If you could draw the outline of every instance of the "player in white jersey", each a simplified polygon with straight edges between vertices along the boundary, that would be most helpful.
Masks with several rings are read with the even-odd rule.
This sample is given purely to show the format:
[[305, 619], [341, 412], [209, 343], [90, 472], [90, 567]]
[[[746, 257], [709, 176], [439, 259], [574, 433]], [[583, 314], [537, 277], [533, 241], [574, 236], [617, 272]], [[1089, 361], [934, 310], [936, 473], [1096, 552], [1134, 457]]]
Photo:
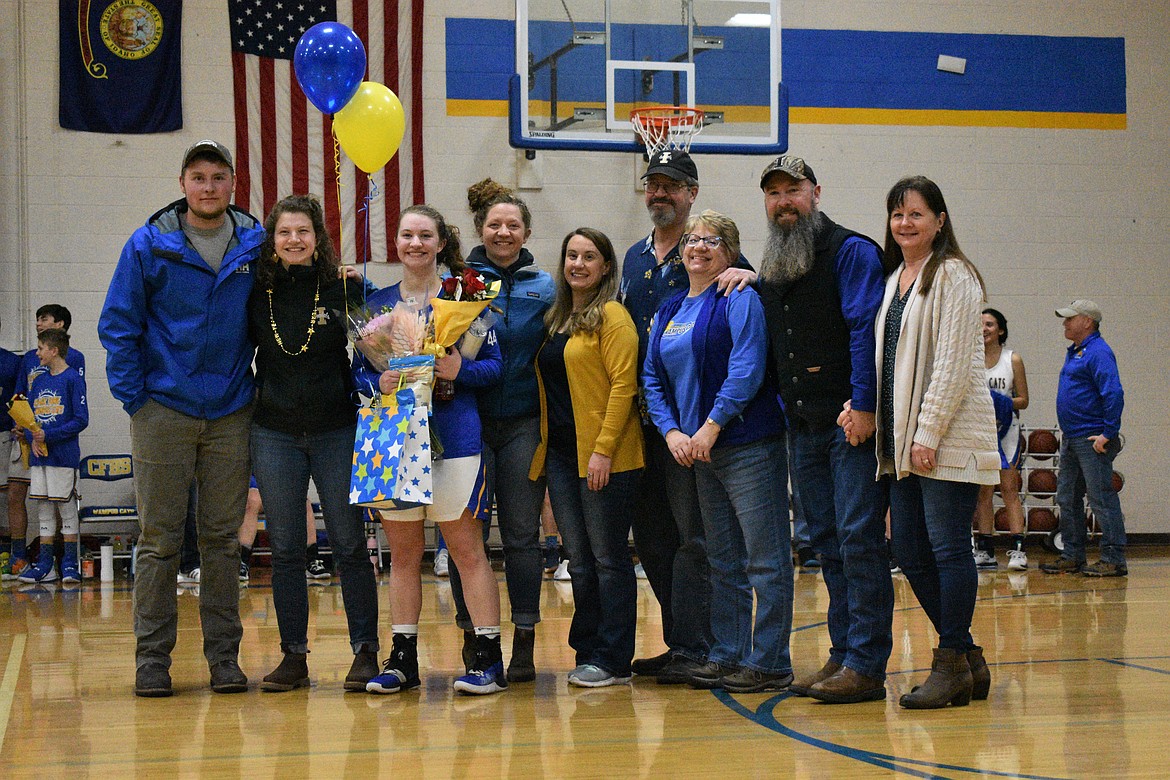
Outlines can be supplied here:
[[[1024, 512], [1019, 495], [1021, 480], [1018, 468], [1021, 455], [1019, 412], [1028, 406], [1029, 398], [1024, 364], [1019, 354], [1004, 347], [1008, 334], [1007, 322], [1003, 314], [996, 309], [988, 308], [982, 312], [982, 329], [989, 390], [1011, 399], [1012, 417], [1010, 425], [1000, 429], [1000, 449], [1003, 467], [1000, 472], [1000, 490], [1011, 535], [1008, 568], [1014, 570], [1027, 569], [1027, 556], [1023, 549], [1025, 526]], [[993, 502], [994, 486], [985, 486], [981, 489], [975, 515], [977, 534], [974, 556], [979, 569], [993, 569], [997, 567], [994, 551], [995, 526]]]

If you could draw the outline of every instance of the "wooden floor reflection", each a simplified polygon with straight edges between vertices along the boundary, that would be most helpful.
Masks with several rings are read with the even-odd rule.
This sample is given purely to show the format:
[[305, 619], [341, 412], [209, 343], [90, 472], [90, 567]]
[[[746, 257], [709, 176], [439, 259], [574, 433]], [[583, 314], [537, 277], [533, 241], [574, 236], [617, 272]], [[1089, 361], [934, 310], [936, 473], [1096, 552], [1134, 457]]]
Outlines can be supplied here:
[[[1170, 549], [1134, 550], [1128, 580], [1044, 575], [1034, 568], [1026, 573], [982, 573], [974, 632], [993, 668], [990, 700], [947, 711], [912, 712], [899, 709], [896, 699], [925, 674], [933, 638], [904, 578], [896, 576], [895, 640], [886, 701], [837, 707], [775, 693], [733, 696], [668, 686], [637, 678], [632, 686], [588, 691], [568, 688], [564, 678], [574, 659], [565, 642], [572, 609], [570, 585], [545, 581], [537, 646], [538, 680], [487, 698], [455, 696], [450, 689], [460, 650], [449, 585], [426, 574], [420, 652], [425, 683], [420, 691], [385, 697], [343, 693], [340, 686], [350, 660], [339, 586], [311, 587], [311, 689], [279, 694], [212, 695], [202, 657], [196, 597], [187, 588], [180, 594], [181, 630], [173, 670], [177, 696], [165, 700], [136, 699], [132, 694], [133, 662], [129, 583], [76, 588], [6, 585], [0, 593], [0, 763], [12, 777], [382, 777], [860, 777], [1141, 777], [1170, 777], [1164, 745], [1170, 725], [1170, 654], [1166, 650]], [[240, 663], [255, 683], [278, 662], [278, 638], [270, 588], [260, 575], [241, 594], [245, 636]], [[824, 589], [818, 575], [797, 575], [792, 656], [798, 672], [819, 666], [827, 654]], [[646, 582], [639, 582], [639, 656], [661, 651], [659, 613]], [[379, 599], [386, 610], [386, 578], [383, 574]]]

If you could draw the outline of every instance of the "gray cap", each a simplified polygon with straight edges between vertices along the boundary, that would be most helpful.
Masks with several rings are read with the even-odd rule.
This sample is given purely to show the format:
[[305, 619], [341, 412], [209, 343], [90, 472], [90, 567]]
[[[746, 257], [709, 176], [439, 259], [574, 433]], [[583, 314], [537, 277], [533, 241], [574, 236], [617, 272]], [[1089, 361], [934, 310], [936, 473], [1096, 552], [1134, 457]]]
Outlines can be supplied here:
[[797, 180], [810, 180], [814, 186], [818, 184], [817, 180], [812, 168], [802, 158], [785, 155], [775, 159], [766, 167], [761, 175], [760, 182], [761, 189], [770, 175], [775, 172], [782, 172]]
[[1100, 307], [1093, 301], [1085, 299], [1076, 299], [1069, 306], [1057, 309], [1055, 311], [1056, 316], [1063, 318], [1073, 317], [1079, 315], [1084, 315], [1089, 317], [1097, 323], [1100, 324], [1103, 318]]
[[207, 155], [219, 159], [234, 171], [234, 166], [231, 154], [225, 146], [214, 140], [204, 139], [192, 144], [185, 152], [181, 168], [181, 174], [197, 155]]

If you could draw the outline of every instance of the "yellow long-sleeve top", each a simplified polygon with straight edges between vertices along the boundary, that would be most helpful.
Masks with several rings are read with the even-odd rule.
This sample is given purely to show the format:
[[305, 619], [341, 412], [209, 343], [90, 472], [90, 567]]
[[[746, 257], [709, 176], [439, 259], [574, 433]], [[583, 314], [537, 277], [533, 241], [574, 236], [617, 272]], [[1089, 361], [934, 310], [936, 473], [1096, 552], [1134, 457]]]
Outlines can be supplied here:
[[[567, 340], [564, 356], [576, 431], [579, 477], [586, 477], [589, 459], [594, 452], [611, 457], [611, 473], [617, 473], [642, 468], [644, 464], [644, 446], [639, 415], [636, 407], [638, 339], [632, 319], [624, 307], [615, 301], [609, 301], [604, 308], [603, 324], [599, 332], [591, 334], [574, 334]], [[537, 375], [540, 392], [541, 422], [541, 442], [534, 456], [529, 475], [534, 480], [544, 473], [548, 439], [548, 412], [544, 386], [537, 362]]]

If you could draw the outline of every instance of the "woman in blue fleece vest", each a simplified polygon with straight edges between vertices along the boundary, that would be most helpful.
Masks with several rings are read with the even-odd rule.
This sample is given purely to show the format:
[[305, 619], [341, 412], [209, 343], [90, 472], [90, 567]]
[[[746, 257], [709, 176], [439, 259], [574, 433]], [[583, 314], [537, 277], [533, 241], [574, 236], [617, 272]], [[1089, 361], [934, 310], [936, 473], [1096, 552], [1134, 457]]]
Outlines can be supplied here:
[[[711, 572], [710, 597], [713, 644], [706, 663], [691, 675], [692, 686], [746, 692], [784, 689], [793, 680], [789, 648], [793, 591], [786, 486], [786, 453], [783, 421], [775, 384], [766, 373], [767, 337], [762, 304], [752, 288], [722, 295], [714, 280], [739, 254], [739, 232], [733, 220], [709, 210], [688, 220], [683, 238], [683, 259], [690, 287], [664, 303], [655, 316], [644, 371], [645, 389], [650, 415], [678, 463], [694, 468]], [[753, 626], [753, 591], [756, 604]]]

